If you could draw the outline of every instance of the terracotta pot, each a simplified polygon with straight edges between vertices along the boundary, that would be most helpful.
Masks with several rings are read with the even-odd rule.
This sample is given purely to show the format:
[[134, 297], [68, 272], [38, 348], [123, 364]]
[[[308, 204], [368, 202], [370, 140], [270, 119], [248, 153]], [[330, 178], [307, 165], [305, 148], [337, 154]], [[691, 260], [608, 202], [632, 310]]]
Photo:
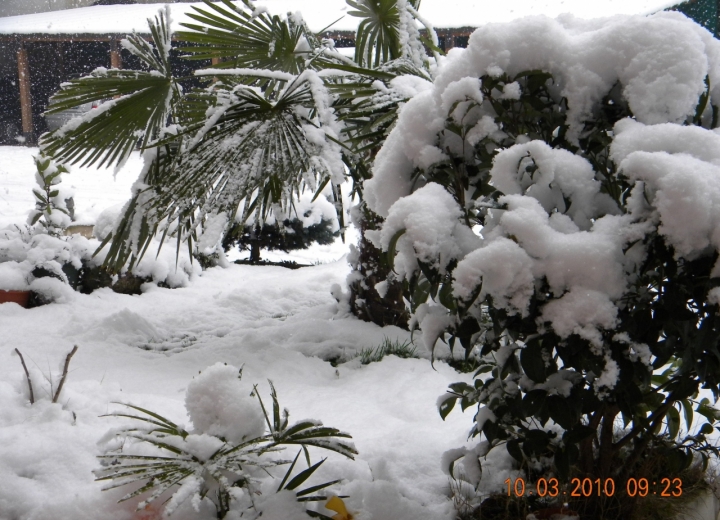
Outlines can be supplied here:
[[4, 303], [13, 302], [27, 309], [31, 292], [32, 291], [9, 290], [0, 290], [0, 304]]
[[79, 234], [87, 238], [92, 238], [93, 234], [94, 226], [92, 225], [70, 225], [65, 229], [64, 234], [68, 236], [75, 234]]

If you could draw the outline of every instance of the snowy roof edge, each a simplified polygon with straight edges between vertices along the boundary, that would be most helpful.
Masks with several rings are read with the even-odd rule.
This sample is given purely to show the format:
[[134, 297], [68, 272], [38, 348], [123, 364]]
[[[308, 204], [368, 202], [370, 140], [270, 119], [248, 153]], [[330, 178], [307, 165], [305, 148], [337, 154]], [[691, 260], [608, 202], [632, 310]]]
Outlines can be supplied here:
[[[96, 39], [100, 36], [110, 40], [117, 35], [125, 35], [134, 32], [148, 34], [146, 19], [153, 17], [166, 3], [95, 6], [0, 18], [0, 36], [5, 39], [9, 36], [19, 38], [35, 37], [46, 40], [70, 38], [76, 39]], [[258, 6], [266, 7], [273, 14], [299, 11], [305, 15], [311, 29], [319, 30], [333, 24], [329, 32], [355, 31], [358, 19], [346, 14], [345, 0], [308, 0], [308, 4], [302, 0], [255, 0]], [[437, 29], [475, 28], [490, 22], [507, 21], [508, 16], [516, 17], [513, 1], [508, 1], [502, 12], [494, 13], [477, 9], [475, 0], [455, 0], [466, 5], [449, 14], [444, 0], [426, 0], [423, 5], [425, 18], [432, 20]], [[626, 0], [622, 5], [602, 12], [604, 16], [615, 14], [648, 14], [679, 4], [682, 0]], [[183, 30], [181, 24], [195, 22], [188, 15], [194, 7], [205, 6], [202, 2], [170, 4], [172, 27], [173, 31]], [[550, 1], [547, 9], [533, 8], [523, 14], [538, 14], [557, 15]], [[573, 11], [572, 3], [579, 0], [559, 2], [568, 10]], [[579, 17], [598, 17], [597, 12], [584, 12]]]

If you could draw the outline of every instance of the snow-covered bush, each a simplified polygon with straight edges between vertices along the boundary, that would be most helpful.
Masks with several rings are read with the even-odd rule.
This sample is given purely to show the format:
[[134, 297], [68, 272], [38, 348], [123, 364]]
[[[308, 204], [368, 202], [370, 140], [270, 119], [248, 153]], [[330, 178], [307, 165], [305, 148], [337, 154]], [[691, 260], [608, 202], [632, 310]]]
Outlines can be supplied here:
[[226, 251], [236, 246], [242, 251], [251, 251], [250, 261], [259, 261], [261, 249], [288, 251], [308, 248], [313, 242], [322, 245], [332, 244], [339, 235], [340, 229], [336, 208], [325, 196], [320, 195], [314, 201], [312, 193], [306, 192], [293, 201], [289, 214], [276, 215], [272, 213], [264, 220], [258, 215], [242, 222], [236, 222], [227, 232], [221, 243]]
[[33, 226], [39, 221], [46, 233], [53, 235], [62, 235], [64, 230], [72, 222], [72, 206], [68, 203], [72, 202], [72, 192], [59, 186], [62, 180], [62, 174], [68, 172], [67, 168], [61, 164], [58, 164], [51, 158], [40, 153], [34, 158], [37, 170], [36, 175], [37, 186], [33, 188], [33, 193], [36, 199], [36, 208], [28, 215], [28, 224]]
[[[111, 414], [118, 417], [127, 417], [145, 423], [109, 432], [107, 442], [109, 454], [99, 456], [104, 467], [97, 472], [99, 480], [110, 480], [105, 490], [143, 481], [142, 486], [124, 496], [121, 501], [149, 493], [137, 506], [139, 511], [178, 484], [164, 509], [167, 516], [188, 499], [196, 512], [207, 499], [214, 505], [218, 518], [279, 518], [298, 519], [307, 518], [306, 509], [301, 503], [325, 501], [327, 497], [316, 493], [338, 482], [334, 481], [299, 489], [326, 460], [311, 465], [309, 448], [318, 448], [335, 452], [352, 459], [357, 452], [348, 440], [351, 436], [314, 420], [304, 420], [289, 426], [289, 412], [280, 408], [275, 390], [271, 383], [272, 410], [266, 409], [256, 386], [247, 386], [241, 380], [242, 371], [230, 365], [218, 363], [204, 370], [187, 388], [185, 404], [194, 428], [190, 431], [157, 414], [133, 405], [125, 405], [135, 412]], [[297, 446], [301, 448], [293, 460], [279, 459], [276, 454], [285, 446]], [[308, 468], [293, 475], [293, 471], [303, 452]], [[283, 475], [277, 474], [272, 468], [289, 466]], [[148, 451], [148, 444], [156, 449]]]
[[36, 293], [38, 303], [63, 302], [73, 298], [73, 291], [69, 284], [77, 282], [77, 276], [83, 266], [92, 262], [92, 247], [87, 239], [79, 235], [67, 237], [37, 232], [31, 228], [14, 227], [0, 229], [0, 289], [11, 290], [30, 290]]
[[34, 228], [13, 226], [0, 230], [0, 290], [29, 290], [35, 293], [33, 305], [68, 301], [74, 297], [73, 289], [87, 294], [98, 288], [109, 287], [120, 293], [139, 293], [143, 283], [153, 283], [172, 288], [184, 287], [200, 273], [200, 265], [192, 262], [188, 252], [183, 250], [177, 258], [174, 251], [160, 249], [160, 242], [155, 240], [152, 244], [155, 253], [144, 258], [130, 269], [125, 269], [117, 276], [112, 276], [102, 265], [106, 252], [93, 256], [101, 243], [96, 240], [86, 238], [80, 235], [64, 236], [40, 232]]
[[[637, 471], [650, 448], [663, 449], [669, 460], [655, 480], [689, 466], [697, 453], [705, 463], [716, 450], [706, 439], [719, 415], [706, 400], [698, 400], [701, 387], [719, 396], [720, 375], [718, 306], [720, 302], [720, 131], [716, 130], [720, 100], [720, 41], [679, 13], [662, 13], [647, 17], [618, 17], [591, 21], [530, 17], [507, 24], [488, 24], [472, 34], [467, 50], [453, 50], [429, 90], [418, 94], [403, 107], [397, 124], [377, 156], [373, 178], [365, 183], [367, 205], [385, 220], [381, 228], [364, 236], [389, 254], [427, 348], [432, 349], [438, 339], [461, 343], [467, 354], [481, 358], [474, 385], [456, 383], [438, 402], [444, 418], [459, 400], [463, 408], [478, 406], [470, 436], [485, 438], [474, 450], [459, 451], [446, 459], [450, 472], [457, 461], [465, 477], [478, 486], [482, 475], [480, 457], [502, 444], [531, 479], [550, 474], [565, 482], [576, 473], [623, 482]], [[708, 419], [699, 429], [679, 436], [682, 410], [689, 431], [696, 411]]]

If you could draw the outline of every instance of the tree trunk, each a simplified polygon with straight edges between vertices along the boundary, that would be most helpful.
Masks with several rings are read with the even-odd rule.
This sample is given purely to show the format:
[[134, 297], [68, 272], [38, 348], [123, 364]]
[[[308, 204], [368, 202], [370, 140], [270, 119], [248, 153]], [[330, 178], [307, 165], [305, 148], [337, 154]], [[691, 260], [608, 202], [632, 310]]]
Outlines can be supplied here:
[[261, 258], [260, 253], [260, 245], [258, 241], [252, 241], [251, 244], [250, 261], [251, 263], [255, 263], [259, 262]]

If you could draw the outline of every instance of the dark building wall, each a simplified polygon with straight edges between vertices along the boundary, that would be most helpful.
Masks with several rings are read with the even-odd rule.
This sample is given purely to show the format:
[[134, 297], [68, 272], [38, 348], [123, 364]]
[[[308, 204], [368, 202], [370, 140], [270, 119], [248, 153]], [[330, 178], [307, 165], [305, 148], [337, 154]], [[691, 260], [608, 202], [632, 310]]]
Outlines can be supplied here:
[[110, 61], [109, 55], [110, 49], [109, 42], [100, 42], [88, 41], [86, 42], [34, 42], [25, 45], [28, 53], [30, 67], [33, 126], [34, 135], [38, 136], [47, 130], [43, 114], [46, 109], [50, 96], [59, 89], [61, 83], [73, 77], [86, 74], [98, 67], [110, 67]]
[[[43, 114], [46, 109], [50, 98], [60, 87], [61, 83], [75, 77], [87, 74], [99, 67], [110, 67], [110, 41], [30, 41], [23, 44], [28, 56], [31, 90], [31, 105], [34, 139], [45, 132], [47, 128]], [[4, 58], [0, 68], [0, 144], [16, 144], [15, 136], [20, 135], [21, 118], [17, 55], [18, 43], [0, 43], [0, 52]], [[190, 61], [182, 58], [183, 53], [178, 47], [188, 45], [183, 42], [173, 42], [170, 61], [175, 75], [186, 90], [200, 86], [200, 81], [192, 77], [193, 68], [210, 66], [210, 61]], [[123, 69], [142, 70], [141, 62], [127, 51], [120, 48]]]
[[719, 26], [719, 6], [720, 2], [717, 0], [688, 0], [669, 9], [681, 12], [701, 25], [717, 37]]

